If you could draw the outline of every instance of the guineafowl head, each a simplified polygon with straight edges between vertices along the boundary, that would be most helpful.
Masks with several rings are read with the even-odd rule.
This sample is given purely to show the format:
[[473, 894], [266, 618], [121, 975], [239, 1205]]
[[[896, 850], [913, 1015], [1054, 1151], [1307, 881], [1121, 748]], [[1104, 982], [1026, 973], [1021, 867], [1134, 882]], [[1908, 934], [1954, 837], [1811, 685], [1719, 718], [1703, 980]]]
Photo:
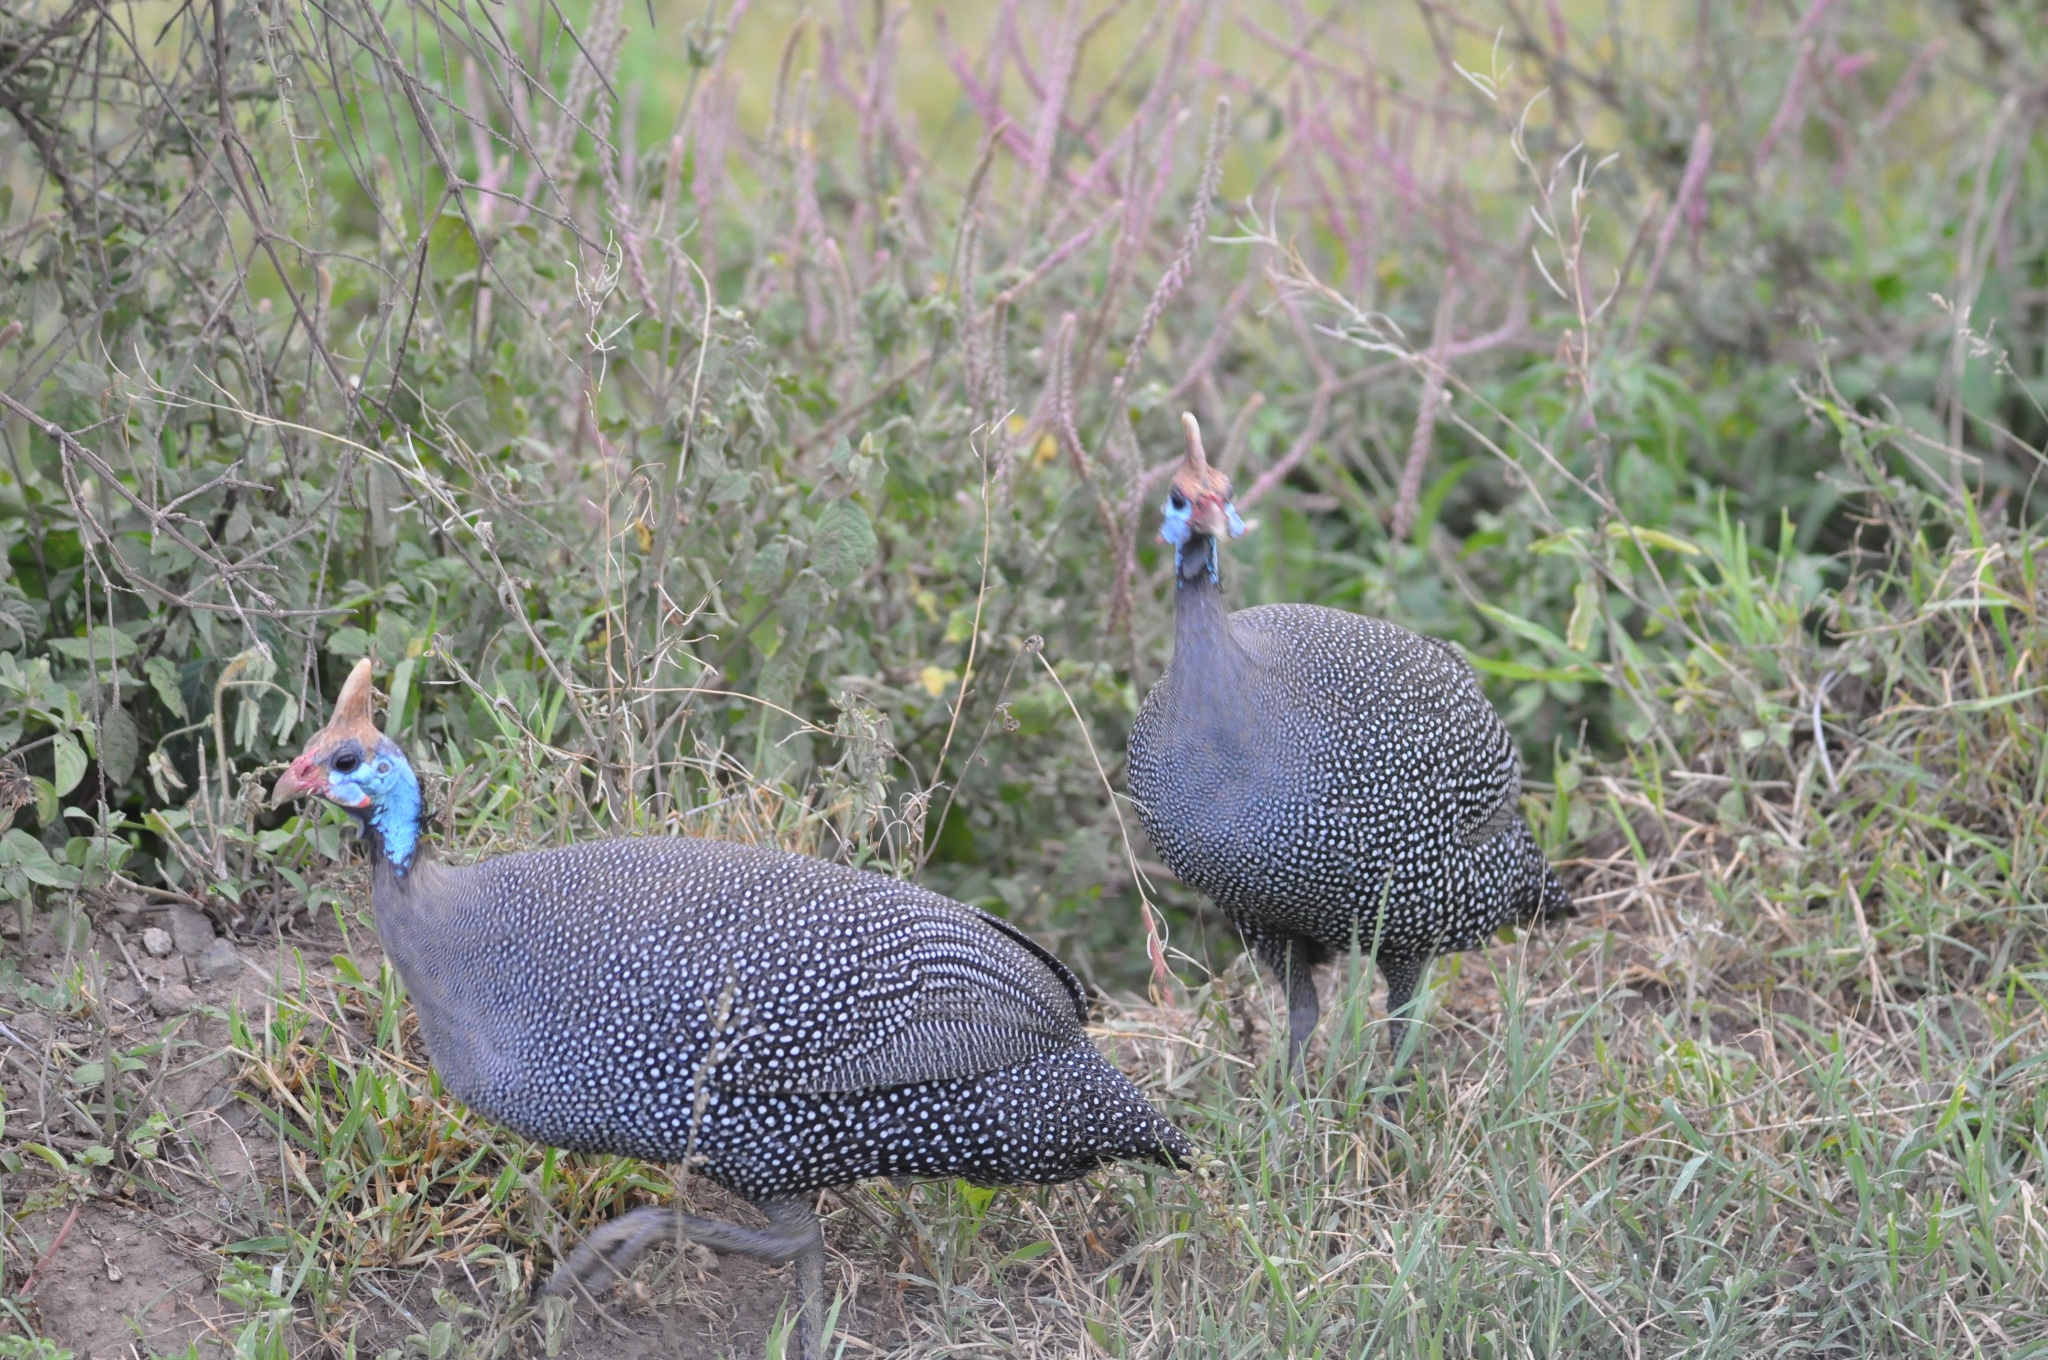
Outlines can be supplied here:
[[1198, 421], [1192, 413], [1183, 413], [1182, 420], [1188, 450], [1174, 476], [1162, 512], [1161, 540], [1175, 546], [1177, 586], [1206, 575], [1212, 583], [1218, 579], [1218, 540], [1246, 533], [1245, 525], [1231, 501], [1232, 489], [1230, 477], [1207, 462]]
[[344, 684], [329, 723], [312, 738], [273, 788], [272, 805], [308, 795], [320, 796], [352, 812], [368, 834], [375, 834], [386, 859], [402, 876], [410, 866], [418, 848], [422, 803], [418, 779], [399, 747], [376, 728], [372, 713], [371, 662], [366, 658], [358, 662]]

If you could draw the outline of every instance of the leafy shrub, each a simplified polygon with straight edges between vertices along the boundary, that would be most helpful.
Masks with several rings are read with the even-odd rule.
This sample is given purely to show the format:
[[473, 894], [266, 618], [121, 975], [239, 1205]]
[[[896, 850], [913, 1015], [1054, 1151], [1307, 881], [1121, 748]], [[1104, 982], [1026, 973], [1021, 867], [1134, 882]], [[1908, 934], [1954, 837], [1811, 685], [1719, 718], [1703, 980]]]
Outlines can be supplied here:
[[[600, 0], [588, 11], [265, 6], [184, 9], [160, 31], [110, 10], [7, 16], [0, 93], [17, 134], [2, 314], [13, 316], [5, 508], [8, 721], [51, 869], [15, 837], [10, 874], [165, 884], [249, 920], [299, 899], [272, 886], [341, 853], [331, 822], [264, 813], [259, 775], [292, 752], [348, 662], [372, 654], [392, 700], [388, 728], [424, 759], [463, 846], [673, 826], [738, 797], [774, 832], [826, 812], [822, 852], [886, 864], [1028, 919], [1102, 978], [1136, 978], [1134, 889], [1098, 772], [1053, 675], [1109, 754], [1166, 650], [1170, 609], [1149, 519], [1183, 405], [1211, 423], [1258, 530], [1231, 555], [1246, 600], [1309, 599], [1389, 614], [1465, 645], [1538, 771], [1653, 748], [1666, 763], [1787, 761], [1847, 599], [1892, 608], [1865, 562], [1902, 562], [1892, 487], [1976, 502], [1985, 534], [2024, 520], [2042, 387], [2038, 327], [2043, 244], [2037, 118], [1999, 100], [2039, 42], [2017, 9], [1955, 33], [1938, 7], [1813, 9], [1785, 60], [1751, 61], [1747, 18], [1710, 6], [1683, 44], [1537, 21], [1517, 5], [1419, 12], [1440, 57], [1386, 58], [1350, 23], [1169, 7], [1091, 27], [1047, 11], [1036, 44], [1012, 10], [969, 51], [900, 13], [793, 33], [762, 126], [746, 119], [733, 33], [715, 14], [643, 37], [631, 6]], [[979, 148], [920, 132], [893, 72], [938, 60]], [[1831, 407], [1903, 432], [1845, 462], [1811, 376], [1825, 362]], [[1756, 666], [1743, 717], [1702, 695]]]

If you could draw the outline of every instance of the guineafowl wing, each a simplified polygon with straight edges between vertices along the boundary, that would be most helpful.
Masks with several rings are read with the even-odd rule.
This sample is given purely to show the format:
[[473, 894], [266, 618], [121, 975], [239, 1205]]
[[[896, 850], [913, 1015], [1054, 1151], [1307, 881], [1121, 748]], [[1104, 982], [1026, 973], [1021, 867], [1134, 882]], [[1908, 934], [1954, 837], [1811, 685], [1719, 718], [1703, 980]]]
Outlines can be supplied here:
[[1445, 787], [1457, 807], [1459, 832], [1466, 845], [1477, 847], [1490, 841], [1520, 821], [1521, 764], [1512, 736], [1484, 694], [1474, 670], [1459, 649], [1442, 640], [1415, 635], [1443, 656], [1443, 669], [1434, 673], [1442, 680], [1442, 704], [1433, 715], [1438, 726], [1436, 747], [1447, 753], [1444, 769]]
[[820, 1093], [878, 1088], [978, 1075], [1086, 1043], [1079, 985], [1061, 964], [1007, 923], [939, 896], [882, 879], [899, 894], [890, 904], [891, 925], [904, 932], [885, 948], [866, 955], [864, 967], [878, 990], [856, 1001], [875, 1023], [858, 1026], [879, 1042], [848, 1043], [826, 1070], [804, 1077], [798, 1089]]
[[1072, 1003], [1078, 1021], [1085, 1023], [1089, 1011], [1086, 994], [1079, 979], [1059, 958], [1020, 929], [1007, 921], [977, 908], [968, 907], [977, 917], [1025, 949], [1047, 968], [1065, 989]]
[[1468, 846], [1482, 846], [1520, 822], [1520, 800], [1521, 770], [1518, 752], [1504, 724], [1481, 695], [1478, 712], [1468, 712], [1458, 726], [1472, 739], [1472, 758], [1454, 773], [1453, 796], [1460, 811], [1460, 835]]

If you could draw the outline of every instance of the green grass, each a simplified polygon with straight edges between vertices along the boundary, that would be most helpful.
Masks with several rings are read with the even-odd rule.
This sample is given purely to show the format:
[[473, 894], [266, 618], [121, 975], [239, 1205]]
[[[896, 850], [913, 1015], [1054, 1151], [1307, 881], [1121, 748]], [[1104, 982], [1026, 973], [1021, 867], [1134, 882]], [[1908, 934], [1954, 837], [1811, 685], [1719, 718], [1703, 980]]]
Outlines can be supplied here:
[[[270, 812], [261, 795], [356, 657], [370, 654], [452, 860], [615, 833], [722, 834], [910, 876], [1018, 921], [1098, 988], [1098, 1039], [1206, 1149], [1184, 1175], [1113, 1171], [1045, 1191], [869, 1184], [824, 1196], [845, 1354], [1607, 1356], [2047, 1355], [2048, 627], [2039, 606], [2048, 268], [2041, 25], [2023, 4], [1602, 9], [1483, 0], [1417, 7], [1084, 5], [1066, 81], [1061, 3], [961, 16], [946, 35], [927, 11], [729, 9], [399, 4], [50, 8], [0, 17], [0, 897], [0, 1358], [111, 1344], [169, 1357], [608, 1355], [625, 1340], [709, 1355], [773, 1351], [781, 1277], [662, 1252], [593, 1319], [525, 1301], [533, 1278], [595, 1221], [650, 1198], [735, 1207], [674, 1169], [548, 1152], [481, 1121], [437, 1090], [375, 936], [340, 814]], [[1226, 566], [1238, 600], [1309, 600], [1384, 615], [1461, 645], [1520, 743], [1528, 818], [1583, 906], [1578, 920], [1436, 965], [1423, 1040], [1398, 1070], [1364, 963], [1341, 964], [1309, 1073], [1290, 1079], [1273, 1055], [1274, 996], [1216, 913], [1123, 841], [1121, 743], [1172, 636], [1151, 505], [1184, 408], [1199, 413], [1254, 525]], [[174, 903], [200, 910], [272, 974], [189, 996], [140, 933]], [[160, 1294], [114, 1303], [118, 1261]], [[1164, 926], [1171, 988], [1148, 957], [1148, 921]]]
[[[1844, 913], [1795, 920], [1757, 891], [1732, 900], [1734, 837], [1716, 854], [1607, 857], [1581, 879], [1589, 910], [1578, 924], [1440, 966], [1427, 1043], [1413, 1076], [1392, 1079], [1381, 1021], [1353, 960], [1326, 1023], [1327, 1049], [1300, 1087], [1280, 1070], [1267, 1034], [1271, 995], [1243, 964], [1168, 1007], [1111, 1006], [1098, 1037], [1199, 1138], [1207, 1156], [1191, 1175], [1109, 1172], [1069, 1189], [982, 1192], [962, 1185], [867, 1186], [830, 1198], [835, 1278], [857, 1298], [907, 1286], [913, 1305], [894, 1346], [902, 1354], [942, 1354], [959, 1345], [1016, 1353], [1489, 1355], [2019, 1354], [2048, 1341], [2041, 1275], [2048, 1255], [2038, 1204], [2048, 1091], [2035, 977], [2009, 979], [2006, 994], [1958, 993], [1912, 1003], [1853, 994], [1866, 954]], [[358, 1280], [404, 1274], [459, 1255], [483, 1284], [455, 1323], [482, 1355], [491, 1339], [544, 1334], [522, 1300], [528, 1260], [634, 1200], [671, 1192], [668, 1173], [614, 1161], [556, 1156], [492, 1129], [436, 1095], [389, 989], [345, 976], [280, 1004], [269, 1023], [238, 1032], [247, 1097], [277, 1120], [284, 1230], [274, 1248], [306, 1321], [337, 1325]], [[655, 1290], [690, 1291], [656, 1267]]]

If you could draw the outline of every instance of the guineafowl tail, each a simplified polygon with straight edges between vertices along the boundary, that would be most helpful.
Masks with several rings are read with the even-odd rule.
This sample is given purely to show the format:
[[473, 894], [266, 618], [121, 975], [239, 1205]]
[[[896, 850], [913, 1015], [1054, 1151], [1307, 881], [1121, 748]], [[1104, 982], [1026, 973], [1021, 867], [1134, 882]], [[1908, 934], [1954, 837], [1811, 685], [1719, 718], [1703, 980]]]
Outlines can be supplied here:
[[1527, 869], [1527, 874], [1512, 913], [1512, 919], [1518, 924], [1541, 925], [1577, 915], [1575, 903], [1548, 862], [1532, 834], [1525, 825], [1520, 830]]
[[1576, 916], [1578, 912], [1575, 902], [1563, 885], [1554, 871], [1546, 865], [1535, 922], [1548, 923]]
[[1182, 1169], [1193, 1164], [1197, 1150], [1191, 1139], [1175, 1125], [1162, 1118], [1156, 1122], [1157, 1146], [1150, 1159], [1170, 1169]]
[[982, 1184], [1054, 1183], [1075, 1179], [1113, 1161], [1151, 1162], [1174, 1168], [1191, 1164], [1197, 1152], [1192, 1140], [1159, 1113], [1144, 1093], [1086, 1042], [976, 1079], [972, 1090], [957, 1097], [956, 1125], [974, 1134], [972, 1154], [959, 1157], [950, 1169]]

